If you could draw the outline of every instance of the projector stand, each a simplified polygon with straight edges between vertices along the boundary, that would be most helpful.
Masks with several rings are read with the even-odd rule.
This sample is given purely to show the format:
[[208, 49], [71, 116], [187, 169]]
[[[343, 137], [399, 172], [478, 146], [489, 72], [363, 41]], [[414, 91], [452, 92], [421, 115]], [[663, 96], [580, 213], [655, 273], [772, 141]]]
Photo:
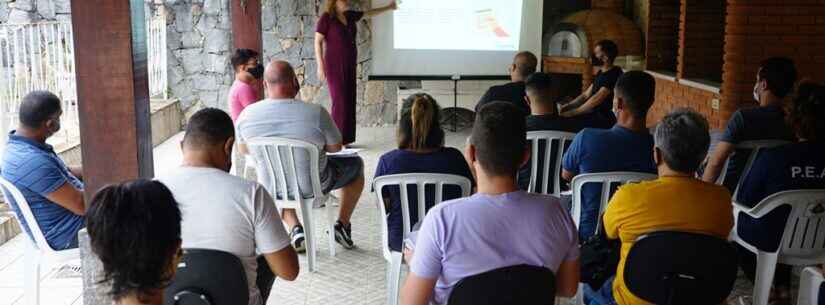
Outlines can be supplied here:
[[458, 83], [460, 80], [460, 76], [456, 75], [452, 77], [454, 84], [454, 106], [452, 107], [443, 109], [443, 116], [441, 122], [442, 125], [448, 125], [447, 129], [452, 132], [456, 132], [462, 130], [471, 126], [474, 120], [474, 112], [463, 108], [458, 107]]

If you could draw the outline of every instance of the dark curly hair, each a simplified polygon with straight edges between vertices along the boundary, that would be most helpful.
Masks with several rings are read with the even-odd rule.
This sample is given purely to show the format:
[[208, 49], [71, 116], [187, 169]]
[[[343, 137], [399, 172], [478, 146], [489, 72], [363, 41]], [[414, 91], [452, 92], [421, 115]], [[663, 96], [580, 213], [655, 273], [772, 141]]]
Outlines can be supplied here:
[[251, 49], [238, 48], [234, 52], [230, 57], [230, 61], [232, 65], [233, 69], [237, 69], [238, 67], [246, 64], [251, 59], [258, 57], [259, 53]]
[[93, 197], [86, 216], [87, 228], [91, 241], [92, 250], [102, 261], [105, 275], [102, 282], [111, 283], [111, 295], [116, 301], [133, 294], [140, 300], [146, 299], [152, 291], [166, 287], [173, 277], [175, 265], [181, 241], [181, 214], [178, 205], [169, 189], [161, 183], [156, 181], [142, 179], [104, 187]]
[[809, 81], [804, 81], [799, 84], [791, 101], [786, 106], [787, 119], [788, 125], [792, 127], [798, 137], [807, 140], [815, 140], [817, 141], [825, 139], [825, 84]]

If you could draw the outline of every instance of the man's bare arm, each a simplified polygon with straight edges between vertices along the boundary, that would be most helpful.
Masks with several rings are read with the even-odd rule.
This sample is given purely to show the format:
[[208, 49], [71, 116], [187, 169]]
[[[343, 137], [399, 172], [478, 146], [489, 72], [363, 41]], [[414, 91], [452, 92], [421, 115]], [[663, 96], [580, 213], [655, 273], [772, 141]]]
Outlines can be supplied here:
[[401, 295], [401, 304], [406, 305], [427, 305], [431, 296], [432, 296], [437, 279], [429, 279], [421, 277], [412, 272], [410, 272], [402, 288]]
[[292, 281], [296, 279], [299, 273], [299, 264], [297, 255], [292, 246], [287, 246], [287, 247], [279, 251], [263, 255], [267, 262], [272, 272], [278, 277], [288, 281]]
[[711, 183], [715, 183], [719, 176], [722, 174], [722, 170], [729, 157], [735, 151], [735, 144], [722, 141], [719, 142], [709, 158], [701, 180]]
[[55, 203], [63, 207], [77, 215], [84, 215], [86, 209], [83, 196], [83, 192], [77, 189], [69, 182], [65, 182], [63, 185], [53, 192], [47, 195], [46, 198]]

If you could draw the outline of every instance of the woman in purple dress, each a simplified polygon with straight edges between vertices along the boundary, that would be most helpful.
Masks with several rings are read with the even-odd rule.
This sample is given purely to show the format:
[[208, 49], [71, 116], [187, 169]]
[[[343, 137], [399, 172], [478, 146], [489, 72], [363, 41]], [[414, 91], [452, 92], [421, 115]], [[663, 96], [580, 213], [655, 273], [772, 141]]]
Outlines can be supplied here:
[[317, 63], [317, 72], [320, 82], [327, 81], [332, 101], [331, 115], [342, 134], [345, 145], [355, 142], [356, 128], [356, 83], [357, 49], [356, 41], [357, 29], [357, 22], [365, 16], [372, 17], [387, 11], [394, 10], [397, 6], [395, 1], [391, 1], [389, 5], [363, 12], [350, 10], [348, 0], [327, 0], [324, 5], [324, 12], [317, 23], [315, 39], [315, 48]]

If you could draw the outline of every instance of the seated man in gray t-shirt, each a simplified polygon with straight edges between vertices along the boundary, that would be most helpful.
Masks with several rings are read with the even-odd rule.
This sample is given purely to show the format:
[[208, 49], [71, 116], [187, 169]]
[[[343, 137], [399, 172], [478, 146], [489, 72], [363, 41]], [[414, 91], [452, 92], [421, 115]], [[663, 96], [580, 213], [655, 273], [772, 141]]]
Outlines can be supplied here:
[[290, 243], [290, 239], [282, 224], [273, 200], [264, 187], [258, 183], [229, 174], [232, 148], [235, 141], [234, 129], [230, 116], [221, 109], [207, 108], [196, 112], [188, 122], [182, 143], [183, 159], [182, 165], [161, 176], [159, 180], [169, 188], [179, 205], [182, 214], [181, 231], [182, 247], [218, 250], [228, 252], [238, 257], [244, 266], [249, 293], [249, 303], [240, 305], [265, 305], [276, 276], [291, 282], [297, 277], [299, 270], [298, 258]]
[[[240, 142], [257, 137], [280, 137], [305, 141], [314, 144], [320, 152], [319, 161], [320, 176], [322, 192], [327, 193], [335, 189], [340, 189], [340, 211], [339, 218], [335, 225], [335, 240], [347, 249], [351, 249], [355, 246], [351, 239], [351, 228], [350, 219], [364, 186], [363, 163], [362, 158], [355, 156], [340, 157], [326, 156], [326, 152], [333, 153], [343, 150], [342, 137], [326, 109], [318, 105], [306, 103], [295, 99], [300, 89], [293, 68], [285, 61], [274, 61], [267, 66], [264, 79], [266, 99], [249, 106], [239, 115], [237, 122], [238, 137]], [[293, 246], [300, 252], [305, 250], [304, 237], [304, 230], [298, 219], [294, 209], [283, 209], [282, 217], [290, 229]], [[309, 174], [309, 159], [316, 156], [296, 155], [299, 185], [304, 197], [308, 197], [312, 186]], [[273, 189], [274, 182], [269, 180], [269, 175], [258, 174], [260, 181], [276, 197], [291, 196], [295, 194], [283, 194], [282, 190]], [[257, 161], [263, 160], [256, 150], [253, 155]], [[259, 169], [265, 168], [258, 164]]]

